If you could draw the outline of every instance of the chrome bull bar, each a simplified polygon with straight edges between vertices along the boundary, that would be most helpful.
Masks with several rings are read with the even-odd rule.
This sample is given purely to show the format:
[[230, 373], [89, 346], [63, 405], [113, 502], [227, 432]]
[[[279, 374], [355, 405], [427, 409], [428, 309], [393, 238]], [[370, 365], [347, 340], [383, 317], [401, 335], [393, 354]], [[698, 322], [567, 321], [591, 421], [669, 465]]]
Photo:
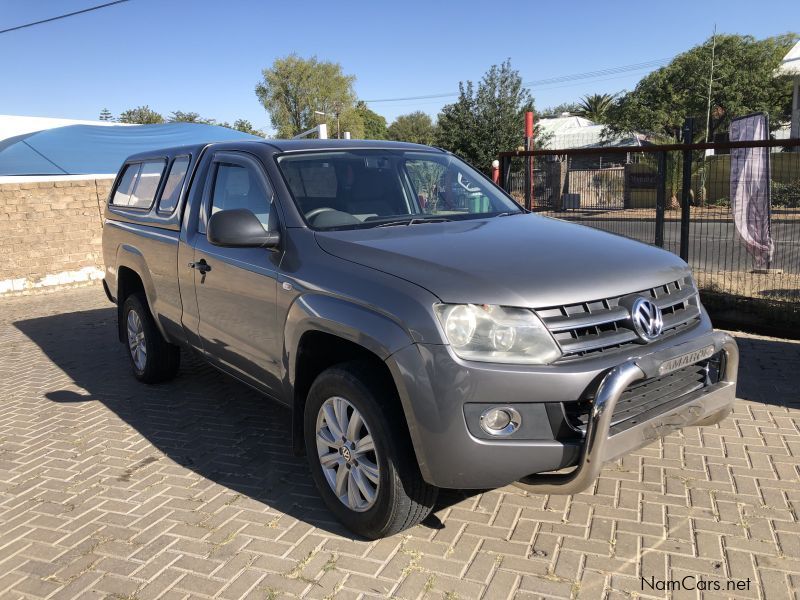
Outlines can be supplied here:
[[738, 347], [733, 337], [721, 332], [715, 332], [697, 341], [690, 342], [693, 350], [713, 343], [715, 352], [724, 351], [724, 369], [719, 382], [687, 395], [685, 402], [678, 406], [613, 436], [608, 436], [615, 407], [623, 392], [634, 382], [659, 375], [660, 366], [676, 356], [687, 351], [684, 345], [646, 356], [629, 360], [613, 368], [602, 378], [593, 401], [578, 465], [571, 472], [533, 474], [513, 484], [535, 494], [574, 494], [586, 490], [597, 478], [604, 463], [632, 451], [685, 426], [714, 424], [724, 419], [731, 411], [734, 403], [739, 359]]

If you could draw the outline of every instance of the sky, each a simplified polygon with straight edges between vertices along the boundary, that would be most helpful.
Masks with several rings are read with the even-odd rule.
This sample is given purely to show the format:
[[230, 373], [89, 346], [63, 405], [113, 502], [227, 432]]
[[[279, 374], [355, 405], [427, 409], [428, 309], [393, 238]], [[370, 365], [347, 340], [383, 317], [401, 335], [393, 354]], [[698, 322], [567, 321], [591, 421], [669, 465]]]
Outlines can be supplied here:
[[[531, 88], [538, 109], [579, 99], [582, 95], [631, 89], [652, 67], [566, 82], [536, 83], [549, 79], [667, 59], [709, 38], [716, 24], [717, 32], [749, 34], [761, 38], [800, 29], [799, 0], [764, 0], [757, 2], [734, 0], [671, 0], [667, 2], [543, 2], [507, 0], [503, 2], [412, 0], [388, 3], [376, 1], [288, 2], [249, 0], [130, 0], [124, 4], [0, 35], [0, 113], [94, 120], [105, 106], [116, 116], [125, 109], [145, 104], [165, 115], [178, 110], [230, 122], [243, 117], [259, 128], [270, 131], [269, 117], [255, 96], [254, 87], [274, 59], [291, 53], [340, 63], [345, 73], [356, 76], [355, 90], [359, 98], [368, 101], [452, 93], [453, 97], [368, 103], [371, 108], [391, 121], [398, 115], [421, 109], [433, 116], [457, 94], [459, 81], [478, 80], [489, 67], [508, 58]], [[0, 30], [100, 4], [107, 0], [0, 0]]]

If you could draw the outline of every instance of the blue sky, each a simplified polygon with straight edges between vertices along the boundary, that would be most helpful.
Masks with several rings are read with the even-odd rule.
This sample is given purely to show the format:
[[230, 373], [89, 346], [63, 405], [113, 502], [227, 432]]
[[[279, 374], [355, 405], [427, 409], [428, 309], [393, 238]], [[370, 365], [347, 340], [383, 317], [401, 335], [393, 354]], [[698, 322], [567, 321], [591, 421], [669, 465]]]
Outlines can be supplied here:
[[[269, 129], [269, 118], [255, 97], [254, 88], [262, 68], [290, 52], [339, 62], [346, 73], [356, 75], [356, 93], [367, 100], [456, 92], [459, 80], [478, 80], [488, 67], [509, 57], [527, 82], [668, 58], [710, 37], [715, 23], [719, 32], [750, 34], [759, 38], [800, 29], [799, 0], [727, 1], [705, 0], [658, 2], [472, 2], [416, 1], [271, 2], [252, 0], [131, 0], [126, 3], [71, 18], [0, 35], [0, 113], [92, 119], [106, 106], [114, 113], [145, 103], [166, 115], [173, 110], [193, 111], [222, 120], [248, 119], [258, 127]], [[532, 91], [539, 108], [577, 99], [583, 94], [631, 89], [647, 69], [605, 77], [533, 87]], [[104, 0], [0, 0], [0, 29], [100, 4]], [[375, 103], [370, 106], [390, 121], [398, 115], [420, 109], [434, 115], [449, 98]]]

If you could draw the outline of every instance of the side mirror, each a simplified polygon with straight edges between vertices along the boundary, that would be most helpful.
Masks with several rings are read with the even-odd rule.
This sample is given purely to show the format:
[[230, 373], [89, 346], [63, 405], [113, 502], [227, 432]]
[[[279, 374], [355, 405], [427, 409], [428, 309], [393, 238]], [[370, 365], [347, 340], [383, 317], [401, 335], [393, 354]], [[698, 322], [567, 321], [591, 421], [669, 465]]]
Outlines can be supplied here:
[[229, 209], [212, 214], [207, 225], [207, 238], [210, 243], [217, 246], [242, 248], [253, 247], [274, 248], [279, 244], [280, 236], [278, 232], [270, 232], [266, 230], [254, 213], [246, 209]]

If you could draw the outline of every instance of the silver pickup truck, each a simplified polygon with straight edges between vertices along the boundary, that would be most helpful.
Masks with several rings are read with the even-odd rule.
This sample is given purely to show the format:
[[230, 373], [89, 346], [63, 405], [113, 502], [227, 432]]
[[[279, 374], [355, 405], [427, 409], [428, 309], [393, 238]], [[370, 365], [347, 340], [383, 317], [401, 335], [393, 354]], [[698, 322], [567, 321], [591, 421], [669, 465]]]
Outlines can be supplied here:
[[391, 535], [423, 520], [434, 506], [438, 488], [493, 488], [513, 483], [535, 493], [577, 493], [592, 485], [603, 464], [683, 426], [717, 423], [729, 413], [734, 402], [739, 353], [732, 337], [712, 329], [687, 264], [668, 252], [621, 237], [527, 213], [491, 181], [450, 153], [419, 145], [384, 142], [317, 140], [271, 140], [173, 148], [129, 157], [116, 178], [104, 216], [105, 293], [118, 306], [119, 340], [126, 344], [135, 378], [152, 385], [177, 375], [181, 350], [191, 352], [291, 409], [294, 452], [307, 454], [310, 472], [327, 506], [351, 531], [371, 539]]

